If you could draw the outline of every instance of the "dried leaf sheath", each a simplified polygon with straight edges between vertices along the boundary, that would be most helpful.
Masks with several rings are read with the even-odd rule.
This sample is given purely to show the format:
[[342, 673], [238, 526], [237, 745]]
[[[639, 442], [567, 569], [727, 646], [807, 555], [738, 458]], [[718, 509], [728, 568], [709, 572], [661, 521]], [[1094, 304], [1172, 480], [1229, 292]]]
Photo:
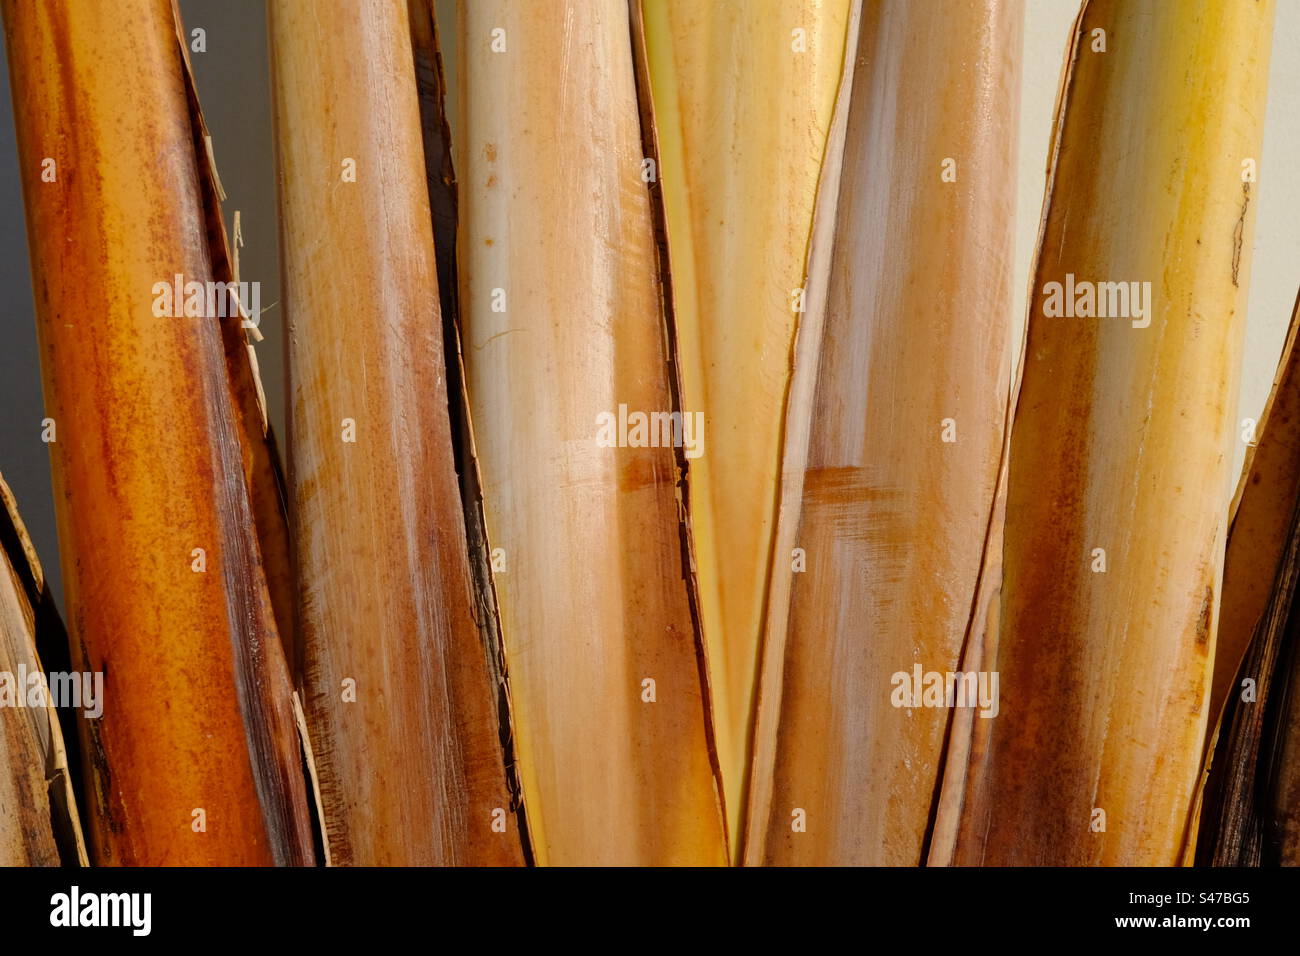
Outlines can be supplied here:
[[[1206, 724], [1229, 482], [1228, 467], [1254, 213], [1241, 159], [1259, 155], [1272, 11], [1271, 4], [1114, 2], [1089, 2], [1078, 22], [1032, 296], [1022, 381], [1012, 429], [1000, 633], [981, 669], [1000, 672], [1002, 711], [996, 720], [974, 721], [976, 735], [955, 859], [962, 864], [1174, 864], [1184, 839]], [[1150, 282], [1144, 309], [1110, 309], [1110, 317], [1046, 314], [1050, 282], [1065, 283]], [[1094, 30], [1105, 30], [1107, 52], [1093, 52]]]
[[1300, 396], [1299, 354], [1294, 348], [1300, 304], [1297, 300], [1273, 389], [1257, 428], [1258, 442], [1248, 450], [1236, 496], [1225, 561], [1223, 609], [1219, 623], [1215, 681], [1211, 717], [1217, 719], [1207, 744], [1205, 783], [1198, 811], [1199, 842], [1190, 842], [1184, 856], [1208, 865], [1237, 866], [1299, 862], [1296, 816], [1300, 813], [1296, 780], [1298, 775], [1296, 701], [1296, 638], [1300, 628], [1295, 595], [1300, 565], [1300, 440], [1297, 401]]
[[[1284, 549], [1273, 578], [1273, 585], [1238, 674], [1252, 683], [1251, 692], [1227, 697], [1207, 780], [1198, 807], [1199, 842], [1184, 854], [1187, 861], [1193, 848], [1202, 864], [1218, 866], [1259, 866], [1264, 859], [1277, 856], [1268, 825], [1273, 818], [1269, 799], [1276, 783], [1286, 783], [1276, 779], [1276, 771], [1294, 770], [1284, 758], [1274, 765], [1274, 758], [1285, 757], [1289, 719], [1292, 657], [1300, 627], [1294, 596], [1300, 575], [1300, 509], [1293, 505]], [[1283, 817], [1293, 810], [1281, 807]]]
[[719, 797], [708, 745], [697, 643], [682, 552], [676, 490], [679, 474], [674, 447], [620, 446], [608, 428], [601, 443], [602, 414], [671, 412], [652, 218], [642, 159], [627, 4], [618, 0], [557, 4], [540, 0], [472, 1], [459, 6], [464, 126], [459, 135], [461, 300], [467, 380], [506, 649], [528, 823], [539, 864], [723, 863], [725, 852]]
[[794, 296], [803, 285], [815, 195], [844, 54], [849, 0], [633, 0], [642, 7], [667, 227], [683, 409], [703, 413], [709, 432], [707, 451], [689, 464], [690, 508], [715, 725], [734, 853], [738, 841], [748, 768], [764, 602], [771, 560], [783, 424], [794, 332], [800, 316]]
[[[89, 777], [86, 810], [97, 862], [130, 864], [254, 864], [311, 862], [312, 848], [289, 687], [258, 552], [217, 320], [153, 315], [154, 285], [180, 275], [199, 283], [212, 278], [185, 82], [171, 6], [164, 0], [129, 0], [113, 3], [4, 3], [48, 415], [56, 421], [57, 440], [50, 445], [74, 659], [81, 669], [105, 672], [105, 713], [83, 727]], [[44, 157], [55, 159], [57, 179], [42, 179]], [[195, 548], [203, 548], [206, 570], [194, 572]]]
[[[1247, 450], [1232, 507], [1224, 563], [1222, 601], [1216, 636], [1214, 671], [1201, 782], [1183, 855], [1184, 862], [1259, 858], [1259, 831], [1253, 828], [1249, 840], [1244, 830], [1255, 827], [1259, 811], [1254, 799], [1264, 720], [1292, 598], [1283, 581], [1296, 502], [1300, 497], [1300, 379], [1295, 348], [1300, 302], [1297, 298], [1272, 389]], [[1243, 700], [1246, 679], [1251, 681], [1250, 701]], [[1244, 796], [1246, 806], [1234, 805]]]
[[436, 268], [407, 3], [274, 1], [270, 6], [290, 379], [290, 472], [306, 714], [311, 729], [331, 862], [338, 864], [516, 864], [523, 861], [499, 735], [495, 688], [475, 618], [468, 551], [449, 423]]
[[44, 673], [38, 650], [40, 640], [66, 640], [43, 575], [7, 484], [0, 478], [0, 636], [0, 680], [6, 685], [0, 692], [0, 866], [45, 866], [86, 864], [86, 854], [62, 730], [49, 696], [33, 697], [32, 674]]
[[1300, 496], [1300, 358], [1294, 350], [1300, 312], [1293, 311], [1289, 332], [1283, 350], [1273, 388], [1255, 429], [1257, 440], [1248, 450], [1230, 514], [1231, 520], [1225, 556], [1222, 607], [1216, 639], [1214, 678], [1210, 715], [1212, 720], [1218, 717], [1228, 696], [1233, 692], [1236, 675], [1274, 584], [1276, 570], [1284, 552], [1294, 503]]
[[[916, 865], [921, 862], [950, 712], [946, 709], [896, 705], [895, 674], [956, 671], [970, 616], [994, 499], [1007, 397], [1021, 13], [1019, 2], [975, 0], [942, 6], [913, 2], [869, 2], [863, 5], [848, 111], [821, 346], [800, 334], [795, 376], [816, 375], [812, 405], [792, 400], [787, 427], [809, 430], [800, 509], [783, 510], [780, 521], [796, 523], [795, 533], [777, 538], [806, 553], [806, 568], [793, 573], [786, 553], [774, 563], [774, 601], [788, 594], [788, 604], [771, 607], [762, 697], [764, 737], [756, 742], [755, 791], [746, 861], [782, 865]], [[956, 182], [943, 181], [944, 161], [955, 162]], [[792, 828], [795, 811], [806, 814], [806, 831]]]

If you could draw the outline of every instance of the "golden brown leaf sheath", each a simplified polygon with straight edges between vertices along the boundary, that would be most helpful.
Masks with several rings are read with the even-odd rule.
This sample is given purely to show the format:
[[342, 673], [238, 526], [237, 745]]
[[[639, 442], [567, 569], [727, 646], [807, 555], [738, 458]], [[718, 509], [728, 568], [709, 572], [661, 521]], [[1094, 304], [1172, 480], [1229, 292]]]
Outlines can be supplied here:
[[[785, 477], [801, 484], [801, 501], [781, 512], [773, 585], [746, 859], [752, 864], [915, 865], [921, 862], [949, 716], [947, 709], [895, 706], [895, 674], [956, 671], [971, 611], [994, 499], [1007, 397], [1021, 4], [997, 0], [943, 4], [910, 2], [867, 2], [862, 10], [847, 116], [846, 139], [838, 187], [823, 328], [801, 330], [795, 375], [815, 375], [811, 407], [796, 384], [787, 428], [807, 433], [788, 442], [788, 455], [806, 443], [803, 472]], [[956, 163], [956, 182], [940, 178], [948, 159]], [[806, 554], [806, 566], [792, 572], [793, 549]], [[806, 830], [793, 829], [795, 811], [806, 816]]]
[[290, 378], [290, 480], [306, 713], [311, 730], [331, 863], [364, 865], [509, 864], [523, 861], [499, 736], [495, 682], [474, 616], [466, 538], [449, 428], [436, 269], [407, 4], [403, 1], [318, 3], [278, 0], [270, 5]]
[[[82, 725], [88, 775], [86, 810], [97, 862], [126, 864], [257, 864], [310, 862], [312, 849], [290, 689], [259, 558], [218, 320], [154, 315], [155, 283], [212, 278], [183, 64], [171, 6], [166, 0], [4, 4], [48, 416], [56, 420], [57, 440], [50, 445], [74, 663], [81, 669], [104, 671], [105, 715]], [[56, 181], [41, 179], [44, 157], [55, 160]], [[207, 570], [192, 571], [200, 547]]]
[[641, 177], [643, 157], [626, 2], [472, 1], [460, 6], [463, 122], [459, 135], [461, 299], [467, 378], [510, 680], [524, 793], [537, 862], [560, 864], [723, 863], [725, 849], [676, 497], [679, 466], [673, 447], [610, 447], [600, 441], [603, 415], [672, 411], [649, 192]]
[[[1078, 21], [1058, 119], [1048, 201], [1032, 295], [1023, 373], [1011, 437], [1000, 633], [987, 646], [981, 669], [1000, 673], [1001, 707], [997, 719], [977, 720], [955, 859], [960, 864], [1173, 864], [1179, 859], [1205, 732], [1223, 547], [1237, 377], [1254, 211], [1241, 160], [1259, 155], [1272, 9], [1270, 3], [1100, 1], [1087, 4]], [[1067, 283], [1067, 274], [1082, 282], [1151, 282], [1144, 316], [1111, 307], [1107, 318], [1047, 314], [1050, 282]], [[1102, 30], [1107, 51], [1093, 51]]]

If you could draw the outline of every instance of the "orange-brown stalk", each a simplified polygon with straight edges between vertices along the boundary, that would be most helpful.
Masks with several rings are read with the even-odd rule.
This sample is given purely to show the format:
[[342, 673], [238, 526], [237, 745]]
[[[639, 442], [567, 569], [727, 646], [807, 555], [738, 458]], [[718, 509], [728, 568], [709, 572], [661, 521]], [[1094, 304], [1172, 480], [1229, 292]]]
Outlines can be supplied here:
[[289, 682], [260, 556], [219, 318], [168, 310], [159, 286], [215, 278], [185, 67], [169, 0], [28, 3], [8, 0], [3, 5], [26, 207], [47, 413], [57, 432], [50, 444], [73, 658], [79, 668], [104, 673], [104, 715], [82, 725], [88, 778], [85, 808], [96, 862], [107, 864], [298, 864], [312, 861], [312, 840]]

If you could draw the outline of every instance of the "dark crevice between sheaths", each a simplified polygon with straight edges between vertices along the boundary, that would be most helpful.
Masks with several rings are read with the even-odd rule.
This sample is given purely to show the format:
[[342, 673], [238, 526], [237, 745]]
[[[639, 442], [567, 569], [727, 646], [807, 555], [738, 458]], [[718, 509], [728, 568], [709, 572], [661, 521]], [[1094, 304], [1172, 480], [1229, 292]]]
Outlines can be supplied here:
[[420, 111], [427, 183], [433, 229], [443, 340], [443, 354], [449, 419], [455, 470], [459, 481], [473, 591], [473, 610], [489, 674], [495, 685], [499, 737], [508, 792], [526, 866], [535, 864], [514, 740], [509, 680], [498, 602], [490, 566], [491, 545], [488, 538], [461, 351], [457, 257], [457, 189], [451, 153], [452, 136], [445, 109], [446, 85], [436, 18], [429, 0], [410, 0], [409, 15], [422, 18], [422, 24], [412, 24], [412, 47]]
[[[681, 372], [668, 240], [667, 219], [660, 173], [661, 168], [645, 38], [643, 15], [640, 0], [628, 0], [629, 31], [644, 157], [652, 161], [655, 175], [647, 185], [653, 222], [661, 304], [662, 331], [671, 410], [685, 415], [681, 390]], [[708, 754], [720, 811], [727, 856], [731, 859], [731, 836], [728, 832], [727, 795], [724, 788], [713, 718], [713, 706], [699, 597], [690, 506], [689, 466], [684, 442], [674, 445], [677, 469], [676, 487], [678, 504], [679, 558], [688, 595], [688, 602], [694, 638]]]

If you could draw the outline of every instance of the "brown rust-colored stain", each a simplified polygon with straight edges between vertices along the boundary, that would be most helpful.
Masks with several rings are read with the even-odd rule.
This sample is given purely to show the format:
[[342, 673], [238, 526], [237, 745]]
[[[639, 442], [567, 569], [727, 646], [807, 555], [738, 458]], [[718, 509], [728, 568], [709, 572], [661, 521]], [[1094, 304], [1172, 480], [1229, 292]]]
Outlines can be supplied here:
[[675, 471], [672, 449], [640, 448], [619, 448], [617, 452], [618, 487], [620, 492], [632, 492], [645, 488], [655, 486], [670, 480]]
[[1198, 616], [1195, 634], [1196, 643], [1203, 646], [1207, 645], [1210, 637], [1215, 598], [1215, 591], [1212, 585], [1207, 585], [1204, 591], [1201, 609]]

